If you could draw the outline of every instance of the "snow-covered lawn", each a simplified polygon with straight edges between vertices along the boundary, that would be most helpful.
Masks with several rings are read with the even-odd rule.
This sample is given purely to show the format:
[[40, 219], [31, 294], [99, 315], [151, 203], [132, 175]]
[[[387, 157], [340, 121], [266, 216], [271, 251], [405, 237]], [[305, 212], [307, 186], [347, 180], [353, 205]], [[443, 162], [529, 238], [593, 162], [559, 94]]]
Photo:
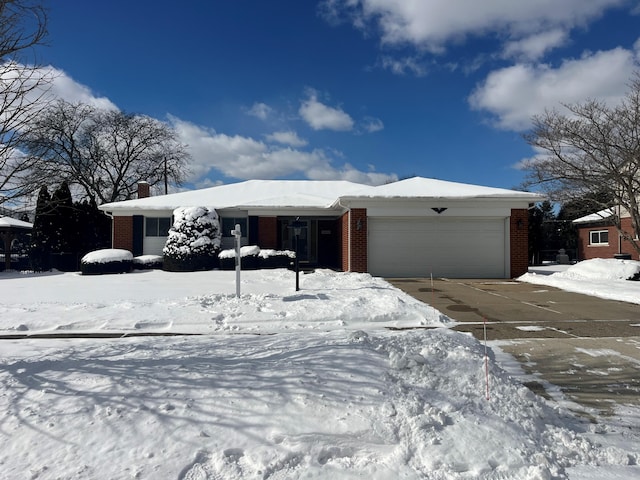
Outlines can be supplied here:
[[[0, 341], [0, 478], [76, 479], [349, 479], [455, 479], [500, 478], [532, 480], [558, 478], [587, 479], [626, 478], [639, 472], [637, 445], [600, 444], [596, 439], [608, 427], [587, 425], [561, 408], [534, 395], [495, 363], [491, 350], [486, 363], [484, 346], [469, 336], [449, 330], [450, 319], [371, 275], [322, 271], [300, 276], [301, 291], [295, 292], [295, 275], [286, 269], [242, 272], [241, 298], [235, 297], [235, 272], [170, 273], [150, 270], [123, 275], [83, 276], [76, 274], [0, 274], [0, 334], [9, 335], [104, 333], [193, 333], [197, 336], [126, 336], [114, 339], [62, 338], [25, 338]], [[387, 328], [419, 327], [400, 331]]]

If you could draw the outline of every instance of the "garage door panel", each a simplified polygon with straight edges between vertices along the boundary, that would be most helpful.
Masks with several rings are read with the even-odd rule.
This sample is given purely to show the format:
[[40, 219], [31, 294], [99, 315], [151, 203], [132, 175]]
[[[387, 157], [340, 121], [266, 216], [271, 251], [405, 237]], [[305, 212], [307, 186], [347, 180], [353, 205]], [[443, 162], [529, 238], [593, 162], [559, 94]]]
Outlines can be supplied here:
[[369, 227], [368, 254], [370, 272], [375, 275], [392, 277], [405, 276], [428, 276], [458, 278], [501, 278], [505, 276], [505, 241], [504, 220], [497, 218], [482, 219], [472, 218], [440, 219], [392, 218], [377, 218], [373, 217], [368, 219]]

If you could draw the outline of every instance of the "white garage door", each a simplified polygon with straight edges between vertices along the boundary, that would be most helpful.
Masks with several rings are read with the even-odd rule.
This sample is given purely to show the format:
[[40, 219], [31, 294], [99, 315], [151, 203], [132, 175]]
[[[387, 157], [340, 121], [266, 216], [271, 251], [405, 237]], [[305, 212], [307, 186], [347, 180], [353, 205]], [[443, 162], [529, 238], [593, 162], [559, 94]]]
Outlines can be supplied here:
[[505, 220], [500, 218], [383, 218], [369, 217], [368, 222], [369, 233], [368, 240], [368, 265], [371, 275], [391, 277], [429, 277], [468, 278], [504, 278], [508, 276], [506, 259]]

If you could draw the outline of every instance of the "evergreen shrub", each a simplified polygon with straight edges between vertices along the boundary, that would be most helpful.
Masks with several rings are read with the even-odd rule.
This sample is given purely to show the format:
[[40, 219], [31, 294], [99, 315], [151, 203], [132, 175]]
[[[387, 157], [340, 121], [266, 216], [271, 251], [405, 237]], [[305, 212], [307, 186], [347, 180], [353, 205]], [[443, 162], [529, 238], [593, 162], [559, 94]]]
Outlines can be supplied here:
[[174, 222], [170, 230], [163, 252], [163, 269], [169, 271], [189, 271], [210, 270], [218, 266], [218, 254], [221, 242], [221, 231], [218, 216], [215, 210], [204, 207], [184, 207], [174, 210]]
[[131, 272], [133, 265], [133, 256], [130, 251], [119, 249], [103, 249], [86, 254], [81, 260], [80, 268], [82, 275], [118, 274]]

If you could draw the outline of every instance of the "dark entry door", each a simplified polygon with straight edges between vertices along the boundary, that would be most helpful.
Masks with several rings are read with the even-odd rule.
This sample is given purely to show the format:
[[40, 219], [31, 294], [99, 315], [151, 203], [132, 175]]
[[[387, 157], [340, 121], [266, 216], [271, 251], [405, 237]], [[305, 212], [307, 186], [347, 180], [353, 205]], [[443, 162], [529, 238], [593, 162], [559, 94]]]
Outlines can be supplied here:
[[339, 243], [338, 220], [318, 220], [318, 265], [322, 267], [335, 268], [339, 267]]

